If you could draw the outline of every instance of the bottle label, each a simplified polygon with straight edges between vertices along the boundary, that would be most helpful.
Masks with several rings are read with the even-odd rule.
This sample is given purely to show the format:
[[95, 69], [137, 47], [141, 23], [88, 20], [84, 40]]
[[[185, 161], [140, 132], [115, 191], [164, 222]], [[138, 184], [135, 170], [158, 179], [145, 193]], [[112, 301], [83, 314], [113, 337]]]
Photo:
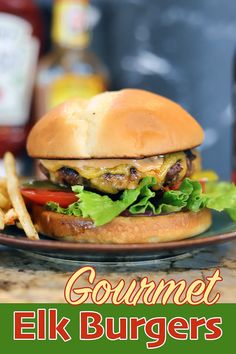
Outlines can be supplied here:
[[98, 11], [94, 8], [90, 6], [88, 0], [57, 0], [54, 7], [52, 37], [54, 42], [63, 46], [70, 47], [85, 47], [88, 45], [90, 38], [89, 32], [90, 28], [94, 26], [100, 16]]
[[74, 97], [79, 97], [82, 99], [88, 99], [97, 94], [105, 90], [106, 89], [104, 80], [101, 76], [97, 75], [81, 76], [76, 76], [72, 74], [68, 74], [54, 81], [49, 87], [47, 94], [48, 104], [46, 110], [50, 109], [65, 101]]
[[32, 36], [32, 27], [30, 23], [19, 17], [5, 13], [0, 12], [0, 126], [24, 126], [29, 118], [29, 113], [35, 76], [39, 51], [39, 43], [38, 39]]

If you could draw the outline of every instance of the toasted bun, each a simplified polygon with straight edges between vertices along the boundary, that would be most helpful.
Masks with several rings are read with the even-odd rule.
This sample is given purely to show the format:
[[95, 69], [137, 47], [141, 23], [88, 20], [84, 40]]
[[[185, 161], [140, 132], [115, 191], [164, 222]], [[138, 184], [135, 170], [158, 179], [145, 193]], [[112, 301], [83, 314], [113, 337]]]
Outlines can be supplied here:
[[30, 157], [51, 159], [55, 158], [64, 159], [103, 158], [126, 157], [143, 158], [141, 157], [163, 154], [192, 148], [201, 144], [203, 140], [203, 130], [193, 117], [180, 106], [167, 98], [146, 91], [133, 89], [127, 89], [115, 92], [108, 92], [100, 94], [87, 101], [76, 99], [68, 101], [47, 113], [33, 128], [28, 138], [27, 147]]
[[188, 238], [199, 234], [208, 229], [211, 225], [211, 214], [209, 210], [205, 209], [197, 213], [189, 212], [180, 212], [166, 215], [154, 216], [149, 216], [117, 217], [112, 222], [100, 227], [95, 227], [91, 219], [85, 219], [81, 217], [68, 216], [45, 210], [39, 206], [34, 206], [33, 209], [32, 217], [38, 231], [44, 235], [64, 241], [83, 243], [104, 243], [108, 244], [147, 243], [166, 242]]

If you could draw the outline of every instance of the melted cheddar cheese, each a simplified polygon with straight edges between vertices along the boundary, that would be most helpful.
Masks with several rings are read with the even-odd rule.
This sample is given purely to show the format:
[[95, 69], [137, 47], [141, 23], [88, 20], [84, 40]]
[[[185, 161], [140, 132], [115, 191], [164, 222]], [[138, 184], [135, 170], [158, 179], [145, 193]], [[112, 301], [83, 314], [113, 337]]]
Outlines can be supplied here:
[[[116, 193], [120, 190], [127, 189], [134, 189], [142, 178], [149, 176], [153, 176], [157, 179], [157, 184], [154, 189], [160, 189], [164, 183], [168, 172], [173, 165], [177, 162], [180, 162], [181, 166], [181, 170], [178, 175], [178, 180], [182, 180], [185, 176], [187, 172], [187, 158], [185, 152], [178, 152], [169, 154], [141, 159], [100, 159], [78, 160], [40, 160], [41, 164], [49, 171], [51, 180], [57, 181], [57, 171], [64, 167], [66, 167], [74, 170], [82, 177], [89, 181], [91, 186], [92, 187], [107, 193]], [[109, 181], [103, 177], [107, 174], [114, 176], [123, 176], [123, 180], [118, 180], [114, 182], [114, 178]], [[131, 178], [131, 168], [135, 168], [136, 172], [136, 178]], [[199, 164], [198, 158], [193, 161], [195, 165]]]

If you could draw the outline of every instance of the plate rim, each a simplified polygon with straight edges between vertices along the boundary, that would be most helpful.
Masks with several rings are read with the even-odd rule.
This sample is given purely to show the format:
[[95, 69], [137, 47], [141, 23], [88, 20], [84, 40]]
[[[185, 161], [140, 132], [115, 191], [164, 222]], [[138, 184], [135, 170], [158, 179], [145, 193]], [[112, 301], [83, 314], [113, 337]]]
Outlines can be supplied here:
[[183, 240], [157, 243], [135, 243], [131, 244], [127, 243], [123, 244], [109, 244], [87, 243], [78, 243], [59, 241], [55, 239], [49, 240], [30, 240], [22, 236], [17, 236], [0, 232], [0, 244], [11, 247], [23, 249], [32, 249], [40, 251], [62, 251], [75, 253], [79, 251], [87, 251], [96, 253], [99, 252], [108, 252], [112, 253], [119, 252], [125, 252], [130, 253], [135, 252], [166, 251], [198, 247], [214, 244], [218, 244], [236, 239], [236, 230], [228, 232], [216, 234], [212, 236], [208, 236], [201, 238], [197, 236]]

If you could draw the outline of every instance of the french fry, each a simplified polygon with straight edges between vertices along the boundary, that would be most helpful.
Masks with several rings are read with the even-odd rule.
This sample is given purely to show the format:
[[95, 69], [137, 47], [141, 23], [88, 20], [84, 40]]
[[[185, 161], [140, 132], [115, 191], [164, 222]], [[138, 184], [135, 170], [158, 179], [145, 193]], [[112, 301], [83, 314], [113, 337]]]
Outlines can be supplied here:
[[9, 201], [4, 195], [0, 193], [0, 208], [3, 209], [7, 209], [9, 206]]
[[14, 225], [16, 221], [18, 218], [16, 211], [12, 208], [13, 209], [10, 209], [5, 213], [4, 220], [5, 225]]
[[6, 184], [6, 179], [4, 178], [0, 178], [0, 187], [4, 186], [5, 188]]
[[0, 184], [0, 194], [5, 195], [3, 196], [7, 196], [7, 193], [6, 186], [1, 186]]
[[6, 172], [7, 182], [7, 189], [12, 205], [15, 210], [19, 220], [22, 226], [27, 237], [32, 240], [38, 240], [39, 238], [38, 234], [33, 224], [29, 214], [26, 207], [24, 200], [21, 194], [19, 186], [19, 182], [16, 171], [16, 167], [15, 160], [13, 156], [9, 151], [4, 156], [4, 164]]
[[6, 180], [4, 179], [0, 179], [0, 194], [4, 196], [8, 201], [9, 205], [10, 203], [10, 201], [9, 196], [7, 191], [7, 187]]
[[5, 226], [4, 219], [4, 215], [5, 217], [4, 213], [0, 207], [0, 230], [3, 230]]
[[23, 230], [23, 228], [20, 222], [16, 222], [16, 224], [17, 228]]
[[5, 182], [1, 184], [0, 185], [0, 189], [1, 193], [4, 193], [5, 192], [6, 194], [7, 190], [6, 182]]

